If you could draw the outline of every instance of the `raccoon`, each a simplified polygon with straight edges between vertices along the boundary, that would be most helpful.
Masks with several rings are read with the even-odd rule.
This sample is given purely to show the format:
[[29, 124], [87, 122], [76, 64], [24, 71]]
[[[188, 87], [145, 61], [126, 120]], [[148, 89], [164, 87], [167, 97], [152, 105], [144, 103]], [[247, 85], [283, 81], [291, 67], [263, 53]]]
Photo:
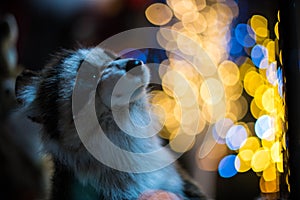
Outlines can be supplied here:
[[[186, 184], [173, 163], [163, 168], [143, 173], [124, 171], [110, 167], [96, 159], [86, 148], [78, 134], [74, 122], [74, 114], [72, 110], [72, 96], [76, 84], [80, 84], [84, 88], [90, 87], [88, 83], [82, 82], [76, 83], [78, 72], [86, 61], [91, 66], [99, 78], [95, 93], [91, 96], [94, 100], [97, 119], [106, 137], [116, 146], [126, 151], [136, 153], [149, 153], [161, 148], [161, 142], [157, 136], [150, 132], [155, 131], [157, 127], [142, 129], [136, 129], [136, 124], [141, 126], [146, 125], [153, 119], [148, 99], [147, 86], [150, 80], [150, 73], [148, 67], [139, 60], [120, 58], [112, 52], [97, 47], [88, 49], [81, 49], [74, 51], [66, 51], [60, 54], [39, 72], [26, 70], [16, 79], [16, 95], [18, 102], [22, 105], [20, 109], [33, 121], [42, 124], [42, 139], [45, 152], [54, 156], [55, 170], [53, 177], [53, 187], [50, 199], [93, 199], [116, 200], [136, 200], [144, 191], [163, 190], [175, 193], [183, 198], [187, 198], [184, 192]], [[165, 149], [162, 155], [154, 158], [157, 163], [166, 159], [172, 159], [172, 154]], [[109, 148], [100, 152], [101, 154], [108, 155], [112, 161], [117, 159]], [[126, 160], [122, 162], [130, 162], [130, 166], [139, 166], [139, 160]], [[119, 79], [124, 79], [118, 90], [115, 89]], [[196, 199], [201, 199], [203, 194], [195, 192]], [[94, 140], [99, 147], [105, 144], [100, 141]], [[79, 112], [85, 110], [85, 102]], [[156, 163], [146, 162], [151, 166]], [[92, 126], [86, 129], [93, 130]], [[129, 110], [129, 115], [125, 113]]]

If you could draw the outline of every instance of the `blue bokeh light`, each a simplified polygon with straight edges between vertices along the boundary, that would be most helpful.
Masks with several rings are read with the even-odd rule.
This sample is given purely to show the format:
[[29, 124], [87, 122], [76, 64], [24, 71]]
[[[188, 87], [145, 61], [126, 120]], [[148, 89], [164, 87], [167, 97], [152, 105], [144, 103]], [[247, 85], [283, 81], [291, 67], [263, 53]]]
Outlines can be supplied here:
[[243, 46], [248, 48], [254, 46], [256, 42], [256, 37], [254, 32], [250, 26], [242, 23], [237, 25], [234, 31], [235, 35], [235, 37], [238, 43]]
[[267, 58], [268, 55], [267, 50], [264, 46], [260, 45], [256, 45], [252, 48], [251, 53], [251, 57], [252, 61], [256, 67], [260, 68], [260, 65], [262, 61], [266, 58]]
[[230, 55], [237, 56], [241, 55], [243, 52], [243, 47], [237, 40], [233, 35], [229, 43], [228, 47]]
[[218, 171], [221, 177], [225, 178], [229, 178], [232, 177], [237, 174], [237, 171], [235, 167], [235, 163], [236, 155], [227, 155], [221, 160], [218, 167]]
[[279, 65], [277, 71], [278, 87], [278, 91], [281, 98], [283, 98], [283, 86], [284, 88], [283, 74], [282, 69]]

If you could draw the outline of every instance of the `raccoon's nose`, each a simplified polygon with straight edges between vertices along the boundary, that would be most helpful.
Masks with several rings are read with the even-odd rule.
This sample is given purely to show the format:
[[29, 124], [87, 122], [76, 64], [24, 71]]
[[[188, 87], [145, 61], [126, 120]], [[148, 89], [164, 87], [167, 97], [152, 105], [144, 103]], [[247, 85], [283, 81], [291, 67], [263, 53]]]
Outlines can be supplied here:
[[136, 67], [137, 66], [139, 66], [143, 64], [143, 62], [139, 60], [129, 60], [126, 64], [126, 70], [127, 72]]

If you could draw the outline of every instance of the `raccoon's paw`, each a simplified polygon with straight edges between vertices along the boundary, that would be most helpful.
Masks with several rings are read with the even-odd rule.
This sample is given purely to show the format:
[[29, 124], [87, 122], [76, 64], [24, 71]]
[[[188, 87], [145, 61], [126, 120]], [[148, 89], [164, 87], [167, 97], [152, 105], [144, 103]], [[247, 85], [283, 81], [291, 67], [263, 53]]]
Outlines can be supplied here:
[[144, 192], [143, 195], [142, 193], [138, 199], [139, 200], [182, 200], [184, 199], [180, 197], [173, 193], [165, 191], [159, 190], [152, 190], [150, 191]]

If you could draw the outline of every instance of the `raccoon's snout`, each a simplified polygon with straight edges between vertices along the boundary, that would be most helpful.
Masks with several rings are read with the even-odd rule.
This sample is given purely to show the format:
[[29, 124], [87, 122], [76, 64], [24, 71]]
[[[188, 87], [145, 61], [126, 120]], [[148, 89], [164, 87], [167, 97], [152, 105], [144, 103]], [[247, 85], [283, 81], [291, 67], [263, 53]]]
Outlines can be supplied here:
[[126, 64], [125, 68], [126, 72], [128, 72], [134, 68], [138, 66], [143, 65], [143, 62], [139, 60], [129, 60]]

